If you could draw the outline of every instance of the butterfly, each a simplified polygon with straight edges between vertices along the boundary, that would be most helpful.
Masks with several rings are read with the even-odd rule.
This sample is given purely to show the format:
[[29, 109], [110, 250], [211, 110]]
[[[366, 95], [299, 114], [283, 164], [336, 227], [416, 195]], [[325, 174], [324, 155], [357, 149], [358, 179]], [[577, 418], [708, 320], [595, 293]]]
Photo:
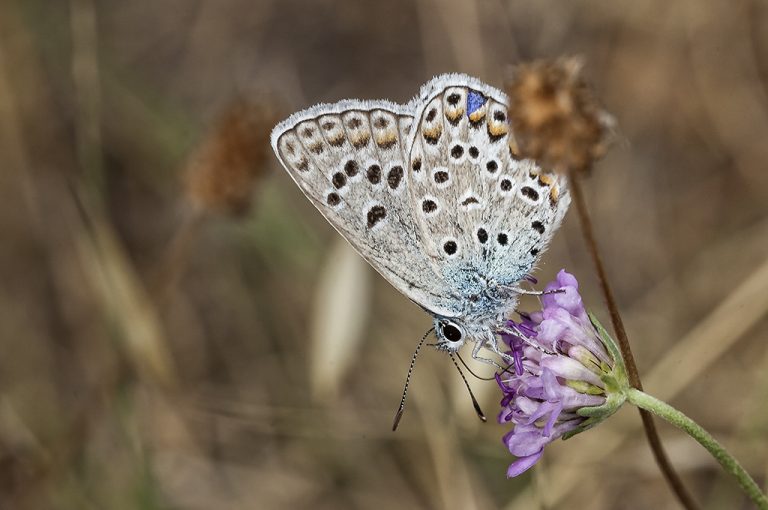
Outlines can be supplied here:
[[564, 217], [570, 201], [565, 176], [545, 173], [534, 161], [520, 158], [508, 118], [508, 98], [503, 92], [462, 73], [437, 76], [422, 87], [418, 95], [404, 106], [385, 100], [372, 101], [346, 100], [331, 104], [320, 104], [294, 114], [275, 127], [270, 138], [275, 154], [299, 188], [336, 230], [394, 287], [433, 316], [437, 348], [454, 354], [468, 341], [474, 342], [473, 359], [496, 363], [479, 355], [483, 347], [506, 359], [510, 356], [499, 350], [497, 336], [507, 331], [506, 318], [516, 307], [520, 294], [527, 293], [519, 285], [532, 271]]

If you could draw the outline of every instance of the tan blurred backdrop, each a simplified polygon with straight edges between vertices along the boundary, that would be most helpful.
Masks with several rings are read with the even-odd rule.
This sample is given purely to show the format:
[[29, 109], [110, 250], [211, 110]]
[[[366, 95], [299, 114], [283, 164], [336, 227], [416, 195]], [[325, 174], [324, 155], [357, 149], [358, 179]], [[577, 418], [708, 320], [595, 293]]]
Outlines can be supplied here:
[[[506, 430], [492, 420], [481, 426], [447, 357], [424, 351], [415, 372], [408, 410], [396, 434], [389, 430], [412, 351], [430, 319], [382, 280], [346, 246], [293, 185], [266, 146], [269, 128], [279, 117], [317, 102], [352, 97], [407, 101], [433, 74], [464, 71], [500, 87], [510, 64], [537, 58], [582, 55], [586, 75], [619, 124], [619, 141], [585, 184], [599, 239], [648, 391], [683, 409], [725, 443], [763, 485], [768, 474], [768, 320], [768, 4], [759, 0], [607, 1], [409, 0], [365, 1], [230, 0], [98, 1], [2, 0], [0, 9], [0, 509], [379, 509], [678, 508], [646, 447], [636, 411], [626, 409], [597, 429], [550, 447], [535, 470], [513, 481], [503, 477], [510, 457], [499, 440]], [[746, 508], [738, 492], [696, 444], [664, 424], [660, 429], [674, 464], [705, 509]], [[535, 274], [544, 281], [565, 266], [580, 278], [586, 303], [603, 318], [606, 314], [572, 213]], [[499, 395], [493, 382], [470, 380], [490, 418], [496, 414]]]

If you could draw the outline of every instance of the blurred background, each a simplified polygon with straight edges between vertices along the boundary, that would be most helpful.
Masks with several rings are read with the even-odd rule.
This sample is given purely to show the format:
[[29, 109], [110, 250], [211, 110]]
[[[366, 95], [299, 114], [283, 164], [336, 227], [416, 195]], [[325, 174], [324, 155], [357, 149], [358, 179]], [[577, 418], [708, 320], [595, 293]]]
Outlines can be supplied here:
[[[650, 456], [636, 411], [628, 407], [597, 429], [550, 446], [537, 468], [512, 481], [503, 476], [511, 458], [500, 442], [506, 427], [478, 422], [460, 380], [445, 356], [425, 349], [415, 370], [407, 412], [396, 434], [390, 428], [412, 351], [431, 320], [357, 258], [294, 186], [268, 147], [268, 131], [283, 116], [314, 103], [352, 97], [407, 101], [433, 74], [464, 71], [500, 87], [511, 64], [538, 58], [582, 55], [587, 77], [619, 125], [619, 141], [584, 184], [599, 238], [647, 390], [691, 415], [725, 444], [764, 487], [768, 473], [768, 170], [768, 5], [758, 0], [660, 1], [389, 0], [385, 2], [268, 0], [63, 1], [3, 0], [0, 8], [0, 509], [380, 509], [679, 508]], [[665, 424], [659, 426], [672, 460], [704, 509], [748, 508], [735, 486], [697, 444]], [[588, 307], [608, 319], [572, 210], [535, 276], [545, 282], [564, 266], [579, 277]], [[500, 395], [493, 382], [470, 380], [489, 418], [497, 414]]]

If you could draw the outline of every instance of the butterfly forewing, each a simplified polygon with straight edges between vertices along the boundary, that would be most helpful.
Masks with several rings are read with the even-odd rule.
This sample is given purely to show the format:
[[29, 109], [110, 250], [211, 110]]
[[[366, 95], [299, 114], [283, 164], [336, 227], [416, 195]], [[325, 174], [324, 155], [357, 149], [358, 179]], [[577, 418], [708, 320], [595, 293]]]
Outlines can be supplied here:
[[400, 291], [426, 309], [434, 313], [450, 316], [457, 313], [456, 304], [460, 301], [441, 280], [422, 248], [422, 233], [415, 223], [409, 201], [410, 178], [406, 165], [407, 160], [404, 140], [414, 120], [408, 108], [385, 102], [366, 102], [346, 101], [332, 105], [320, 105], [294, 115], [276, 127], [272, 136], [273, 148], [284, 166], [305, 194], [328, 220], [357, 250], [378, 271]]

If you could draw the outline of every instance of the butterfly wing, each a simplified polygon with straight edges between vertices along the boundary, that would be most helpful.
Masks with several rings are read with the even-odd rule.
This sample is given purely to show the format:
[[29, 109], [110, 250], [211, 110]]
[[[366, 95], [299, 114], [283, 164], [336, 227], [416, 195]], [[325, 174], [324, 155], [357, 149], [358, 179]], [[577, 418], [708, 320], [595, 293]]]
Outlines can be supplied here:
[[468, 76], [455, 74], [437, 77], [424, 86], [414, 109], [415, 125], [411, 130], [408, 142], [412, 183], [409, 188], [415, 208], [413, 215], [420, 230], [424, 248], [434, 266], [452, 288], [460, 288], [465, 296], [481, 290], [492, 280], [501, 285], [514, 285], [531, 272], [540, 255], [545, 249], [567, 210], [569, 200], [566, 177], [542, 173], [533, 161], [520, 159], [515, 154], [515, 145], [507, 119], [508, 100], [505, 94]]
[[319, 105], [293, 115], [276, 126], [272, 134], [272, 146], [279, 160], [303, 192], [323, 215], [371, 265], [402, 293], [432, 313], [448, 316], [456, 314], [457, 299], [438, 274], [421, 249], [421, 231], [416, 225], [410, 204], [410, 176], [406, 169], [405, 141], [413, 121], [412, 108], [383, 101], [344, 101], [330, 105]]

